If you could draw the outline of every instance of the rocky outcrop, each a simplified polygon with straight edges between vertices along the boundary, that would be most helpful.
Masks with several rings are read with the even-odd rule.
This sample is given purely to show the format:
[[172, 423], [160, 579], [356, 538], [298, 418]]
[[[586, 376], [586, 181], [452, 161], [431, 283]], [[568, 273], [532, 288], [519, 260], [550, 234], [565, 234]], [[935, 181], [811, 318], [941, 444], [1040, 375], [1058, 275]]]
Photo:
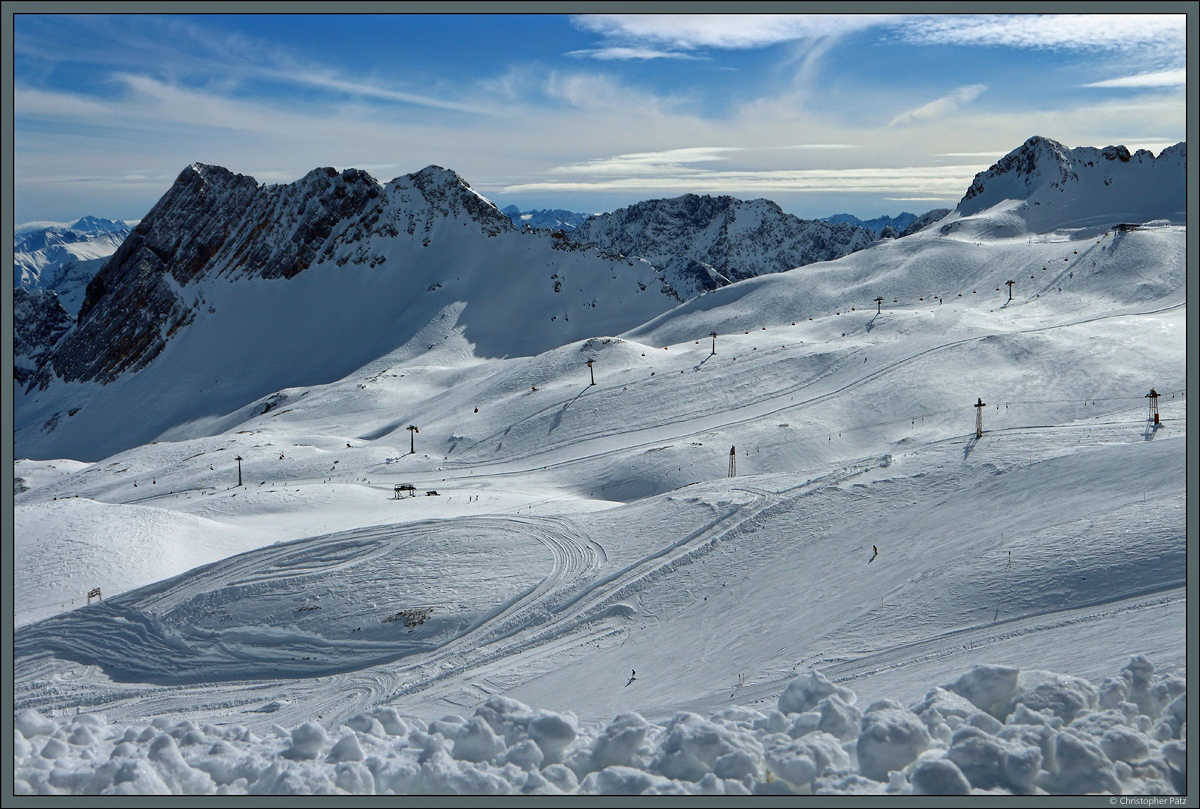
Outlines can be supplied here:
[[123, 372], [142, 368], [161, 352], [174, 332], [192, 322], [203, 296], [183, 294], [200, 277], [288, 279], [314, 264], [325, 262], [377, 265], [386, 259], [371, 247], [371, 236], [422, 238], [439, 218], [464, 215], [490, 236], [517, 228], [455, 173], [434, 165], [383, 186], [363, 170], [315, 169], [294, 184], [262, 186], [252, 178], [220, 167], [198, 164], [189, 165], [87, 286], [75, 328], [54, 351], [36, 381], [44, 388], [52, 375], [68, 381], [111, 381]]
[[777, 204], [765, 199], [745, 201], [726, 196], [713, 197], [690, 194], [676, 198], [645, 201], [607, 214], [599, 214], [583, 222], [570, 235], [571, 239], [606, 251], [645, 259], [662, 272], [665, 280], [683, 299], [739, 280], [787, 270], [815, 262], [835, 259], [863, 248], [875, 240], [873, 234], [864, 228], [815, 220], [802, 220], [781, 210]]
[[1014, 200], [1027, 202], [1025, 219], [1038, 230], [1049, 227], [1091, 225], [1125, 221], [1147, 221], [1154, 218], [1181, 219], [1186, 207], [1186, 143], [1180, 143], [1162, 151], [1158, 157], [1143, 148], [1131, 154], [1125, 146], [1068, 148], [1051, 139], [1034, 136], [985, 171], [978, 173], [955, 209], [960, 216], [970, 216], [1001, 203]]
[[899, 238], [906, 237], [923, 229], [931, 224], [940, 220], [950, 213], [950, 209], [942, 208], [937, 208], [929, 211], [913, 219], [899, 234]]
[[30, 380], [51, 348], [70, 327], [73, 321], [61, 304], [56, 293], [49, 290], [18, 288], [14, 290], [13, 366], [15, 382], [19, 385], [24, 385]]

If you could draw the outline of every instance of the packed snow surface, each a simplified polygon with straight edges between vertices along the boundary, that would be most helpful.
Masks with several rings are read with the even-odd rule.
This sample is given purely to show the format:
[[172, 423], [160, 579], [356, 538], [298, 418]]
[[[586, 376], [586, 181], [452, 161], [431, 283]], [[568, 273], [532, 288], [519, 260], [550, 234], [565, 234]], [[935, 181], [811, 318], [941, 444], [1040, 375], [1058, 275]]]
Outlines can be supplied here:
[[[194, 414], [150, 442], [92, 462], [20, 459], [15, 469], [19, 598], [14, 615], [15, 790], [27, 793], [871, 793], [1180, 793], [1186, 773], [1185, 228], [1174, 223], [1031, 233], [1005, 204], [827, 263], [747, 281], [706, 294], [619, 336], [583, 338], [529, 355], [482, 359], [449, 317], [334, 383], [285, 387], [235, 411]], [[165, 408], [199, 381], [182, 363], [156, 372]], [[1159, 393], [1160, 421], [1147, 417], [1150, 389]]]

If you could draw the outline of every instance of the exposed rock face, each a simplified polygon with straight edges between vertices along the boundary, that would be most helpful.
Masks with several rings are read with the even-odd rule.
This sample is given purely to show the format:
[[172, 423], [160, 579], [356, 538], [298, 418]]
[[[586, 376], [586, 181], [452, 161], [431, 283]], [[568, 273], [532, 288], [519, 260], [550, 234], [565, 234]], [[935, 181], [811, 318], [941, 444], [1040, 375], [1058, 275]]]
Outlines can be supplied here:
[[929, 211], [913, 219], [899, 234], [900, 238], [908, 236], [921, 230], [931, 224], [938, 221], [950, 213], [950, 209], [942, 208], [937, 208]]
[[840, 257], [870, 245], [875, 236], [864, 228], [815, 220], [802, 220], [781, 210], [775, 203], [762, 199], [745, 202], [728, 196], [713, 197], [689, 194], [677, 198], [646, 201], [583, 221], [571, 234], [571, 239], [609, 252], [644, 258], [662, 272], [665, 280], [682, 299], [737, 281]]
[[1077, 226], [1144, 221], [1161, 218], [1181, 221], [1186, 208], [1186, 143], [1181, 143], [1163, 150], [1157, 158], [1145, 149], [1132, 154], [1123, 146], [1067, 148], [1056, 141], [1035, 135], [975, 178], [955, 210], [967, 217], [1006, 201], [1026, 201], [1024, 218], [1038, 231], [1058, 226]]
[[142, 368], [160, 353], [173, 333], [193, 321], [199, 301], [188, 302], [181, 292], [201, 276], [268, 279], [291, 278], [315, 263], [324, 261], [376, 265], [385, 259], [370, 249], [371, 235], [391, 236], [429, 231], [434, 219], [456, 213], [467, 214], [490, 236], [516, 227], [453, 172], [434, 166], [382, 186], [364, 171], [319, 168], [293, 184], [262, 186], [252, 178], [215, 166], [195, 164], [188, 167], [87, 286], [76, 328], [54, 352], [37, 379], [44, 388], [52, 374], [69, 381], [110, 381], [123, 372]]
[[14, 291], [14, 330], [13, 334], [14, 376], [17, 385], [23, 385], [30, 379], [52, 346], [71, 327], [72, 318], [61, 305], [55, 291], [17, 287]]

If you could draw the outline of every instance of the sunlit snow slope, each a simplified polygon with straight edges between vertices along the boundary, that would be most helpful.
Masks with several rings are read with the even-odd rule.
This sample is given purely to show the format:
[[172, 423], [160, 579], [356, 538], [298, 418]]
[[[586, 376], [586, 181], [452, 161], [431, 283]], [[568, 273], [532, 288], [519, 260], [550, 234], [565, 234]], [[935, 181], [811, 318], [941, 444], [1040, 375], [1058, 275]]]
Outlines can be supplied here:
[[[333, 730], [363, 713], [388, 709], [422, 722], [469, 714], [497, 695], [600, 722], [630, 711], [660, 722], [683, 710], [709, 715], [738, 703], [772, 711], [792, 678], [815, 670], [868, 704], [880, 697], [910, 701], [980, 663], [1103, 678], [1143, 653], [1162, 675], [1186, 676], [1186, 300], [1185, 227], [1170, 217], [1121, 229], [1089, 217], [1086, 227], [1033, 227], [1019, 201], [1006, 200], [831, 262], [745, 281], [698, 297], [619, 335], [586, 337], [525, 356], [481, 356], [450, 315], [331, 383], [285, 387], [90, 464], [67, 459], [16, 462], [15, 707], [60, 716], [84, 709], [123, 723], [162, 717], [265, 730], [313, 721]], [[198, 384], [184, 364], [162, 364], [164, 399]], [[1148, 418], [1153, 388], [1161, 419]]]
[[[380, 361], [336, 384], [287, 391], [233, 415], [216, 436], [146, 446], [54, 477], [18, 496], [18, 558], [38, 558], [38, 590], [78, 606], [86, 584], [104, 587], [105, 601], [17, 631], [17, 703], [47, 709], [85, 703], [121, 717], [173, 713], [253, 724], [262, 705], [283, 700], [283, 720], [334, 720], [383, 702], [428, 718], [498, 693], [598, 718], [629, 709], [660, 717], [680, 706], [718, 708], [741, 673], [748, 693], [772, 698], [790, 674], [814, 666], [857, 682], [860, 693], [956, 671], [975, 661], [1009, 662], [1082, 674], [1112, 671], [1130, 653], [1145, 652], [1163, 668], [1183, 666], [1184, 554], [1184, 302], [1181, 227], [1165, 225], [1124, 233], [966, 240], [960, 235], [923, 234], [799, 273], [757, 279], [708, 295], [625, 337], [575, 343], [532, 358], [466, 361], [450, 334], [442, 350]], [[114, 543], [103, 566], [86, 560], [58, 527], [72, 520], [155, 528], [159, 542], [215, 557], [294, 537], [119, 596], [145, 564], [132, 542]], [[1147, 426], [1145, 392], [1160, 392], [1163, 424]], [[32, 599], [16, 611], [18, 625], [45, 614]], [[984, 436], [974, 440], [975, 399], [982, 397]], [[1023, 273], [1012, 302], [995, 286]], [[413, 484], [418, 498], [392, 499], [400, 483]], [[870, 292], [896, 296], [876, 314]], [[730, 446], [736, 446], [737, 478], [727, 478]]]

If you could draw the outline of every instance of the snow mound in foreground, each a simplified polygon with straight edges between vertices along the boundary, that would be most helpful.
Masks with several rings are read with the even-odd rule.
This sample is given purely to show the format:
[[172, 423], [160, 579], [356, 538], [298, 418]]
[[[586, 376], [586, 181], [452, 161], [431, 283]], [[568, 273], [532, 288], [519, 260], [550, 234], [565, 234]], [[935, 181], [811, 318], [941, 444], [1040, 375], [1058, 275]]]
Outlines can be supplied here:
[[995, 665], [977, 666], [908, 707], [884, 698], [860, 709], [855, 694], [813, 670], [791, 682], [770, 714], [735, 706], [708, 717], [681, 711], [661, 727], [632, 712], [619, 715], [606, 726], [581, 726], [574, 715], [535, 709], [511, 699], [493, 696], [467, 718], [452, 714], [432, 722], [403, 717], [391, 706], [359, 714], [332, 731], [312, 721], [260, 737], [243, 727], [158, 719], [143, 727], [113, 724], [93, 714], [51, 719], [30, 708], [15, 714], [13, 791], [17, 794], [1077, 794], [1182, 794], [1186, 785], [1185, 679], [1155, 674], [1152, 662], [1137, 654], [1118, 674], [1097, 685], [1071, 676]]

